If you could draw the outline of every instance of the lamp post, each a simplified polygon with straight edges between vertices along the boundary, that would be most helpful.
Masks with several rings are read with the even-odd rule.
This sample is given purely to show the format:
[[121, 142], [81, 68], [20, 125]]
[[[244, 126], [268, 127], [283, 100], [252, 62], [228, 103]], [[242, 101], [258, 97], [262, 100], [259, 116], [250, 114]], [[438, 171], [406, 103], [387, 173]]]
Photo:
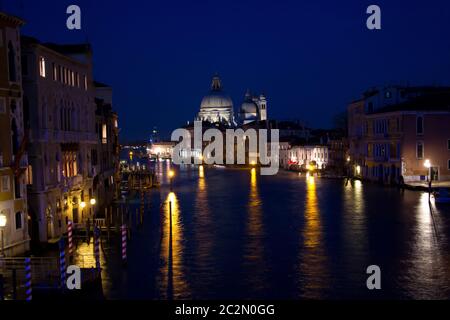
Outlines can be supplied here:
[[1, 213], [0, 216], [0, 222], [1, 240], [1, 254], [0, 256], [3, 257], [5, 256], [4, 251], [4, 236], [3, 232], [4, 228], [5, 227], [7, 222], [7, 218], [5, 214]]
[[84, 208], [86, 207], [86, 203], [83, 201], [81, 201], [80, 206], [82, 210], [82, 220], [84, 217]]
[[431, 164], [429, 159], [426, 159], [424, 163], [424, 167], [426, 167], [428, 172], [427, 173], [427, 180], [428, 182], [430, 178], [431, 181]]
[[96, 204], [96, 200], [95, 198], [91, 198], [90, 201], [91, 208], [93, 217], [95, 217], [95, 210], [94, 208]]

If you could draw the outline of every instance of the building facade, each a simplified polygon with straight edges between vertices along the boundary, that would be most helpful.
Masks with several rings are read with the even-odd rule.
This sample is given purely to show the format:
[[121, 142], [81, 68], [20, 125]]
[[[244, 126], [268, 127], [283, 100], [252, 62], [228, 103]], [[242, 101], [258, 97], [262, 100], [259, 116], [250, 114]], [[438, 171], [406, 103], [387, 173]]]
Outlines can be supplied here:
[[[399, 182], [402, 178], [405, 182], [433, 180], [442, 181], [450, 180], [450, 106], [450, 88], [442, 87], [430, 87], [408, 88], [394, 87], [366, 93], [364, 98], [356, 103], [350, 104], [348, 108], [350, 149], [349, 154], [353, 174], [371, 180], [389, 184]], [[386, 102], [391, 98], [393, 102]]]
[[304, 170], [323, 170], [327, 167], [329, 159], [329, 154], [328, 147], [324, 145], [312, 145], [292, 146], [288, 147], [284, 144], [280, 144], [280, 166], [286, 169], [294, 168]]
[[29, 161], [32, 168], [32, 182], [28, 189], [28, 201], [32, 227], [31, 236], [37, 242], [43, 243], [56, 241], [65, 232], [68, 221], [72, 220], [75, 225], [83, 223], [87, 218], [92, 217], [94, 207], [89, 200], [94, 199], [93, 188], [94, 169], [91, 161], [92, 151], [97, 148], [98, 140], [95, 132], [96, 118], [95, 113], [94, 90], [92, 78], [92, 59], [89, 45], [66, 45], [43, 44], [36, 40], [28, 37], [22, 37], [22, 69], [24, 93], [24, 109], [28, 117], [26, 124], [30, 130]]
[[27, 135], [24, 124], [23, 96], [21, 70], [21, 59], [20, 28], [23, 24], [23, 21], [15, 17], [0, 13], [0, 213], [6, 220], [6, 225], [2, 227], [3, 235], [3, 251], [0, 255], [13, 256], [22, 254], [29, 250], [28, 215], [26, 186], [28, 182], [28, 169], [26, 149]]
[[119, 168], [120, 160], [119, 130], [117, 113], [113, 111], [112, 104], [112, 88], [106, 85], [95, 82], [96, 96], [96, 123], [95, 127], [97, 138], [97, 148], [91, 149], [91, 163], [93, 170], [93, 191], [96, 202], [96, 210], [102, 214], [110, 207], [112, 203], [118, 196], [120, 180], [120, 172]]

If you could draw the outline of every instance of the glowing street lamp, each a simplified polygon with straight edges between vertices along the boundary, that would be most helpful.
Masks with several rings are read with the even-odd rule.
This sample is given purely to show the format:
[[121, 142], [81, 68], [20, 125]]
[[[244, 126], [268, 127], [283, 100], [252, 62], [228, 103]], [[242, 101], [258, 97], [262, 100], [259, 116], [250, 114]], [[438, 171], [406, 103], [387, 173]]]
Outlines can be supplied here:
[[3, 230], [7, 223], [7, 218], [5, 214], [1, 213], [0, 216], [0, 222], [1, 240], [1, 254], [0, 256], [4, 257], [4, 239]]
[[426, 167], [428, 171], [427, 174], [427, 182], [429, 178], [431, 181], [431, 172], [430, 167], [431, 169], [431, 164], [429, 159], [426, 159], [424, 162], [424, 167]]
[[91, 217], [93, 214], [94, 218], [96, 216], [95, 212], [94, 207], [96, 204], [96, 200], [95, 198], [91, 198], [90, 201], [91, 208], [90, 209], [90, 213]]

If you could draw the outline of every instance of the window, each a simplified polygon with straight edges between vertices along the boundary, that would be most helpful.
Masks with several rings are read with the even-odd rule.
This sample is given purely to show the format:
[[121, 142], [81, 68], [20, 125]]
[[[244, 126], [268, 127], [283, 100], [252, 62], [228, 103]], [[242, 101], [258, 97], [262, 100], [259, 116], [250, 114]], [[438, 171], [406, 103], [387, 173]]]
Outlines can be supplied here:
[[32, 185], [33, 183], [33, 175], [32, 166], [30, 165], [28, 165], [26, 173], [27, 181], [27, 185]]
[[390, 91], [386, 91], [385, 93], [385, 97], [388, 99], [390, 99], [392, 97], [392, 93]]
[[448, 147], [447, 145], [449, 151], [450, 149], [450, 138], [448, 141]]
[[105, 144], [107, 143], [107, 126], [108, 125], [104, 124], [102, 126], [102, 143]]
[[450, 158], [448, 161], [448, 170], [450, 170]]
[[15, 177], [14, 180], [14, 187], [15, 199], [20, 199], [21, 197], [21, 185], [20, 181], [18, 177]]
[[6, 101], [5, 99], [0, 97], [0, 114], [2, 114], [6, 113]]
[[1, 181], [1, 192], [9, 192], [10, 190], [10, 177], [8, 176], [2, 176]]
[[418, 142], [416, 147], [417, 159], [423, 159], [424, 155], [424, 151], [423, 144], [422, 142]]
[[22, 229], [23, 225], [23, 216], [22, 212], [16, 212], [15, 216], [15, 220], [16, 230]]
[[44, 57], [39, 57], [39, 72], [41, 77], [45, 78], [46, 76], [46, 62]]
[[416, 133], [419, 135], [423, 134], [424, 129], [423, 124], [423, 118], [422, 116], [418, 116], [416, 120], [417, 124], [416, 125]]
[[88, 89], [88, 85], [87, 78], [88, 77], [84, 76], [84, 89], [87, 90]]
[[53, 80], [56, 81], [57, 81], [58, 73], [58, 69], [55, 63], [52, 64], [53, 72]]

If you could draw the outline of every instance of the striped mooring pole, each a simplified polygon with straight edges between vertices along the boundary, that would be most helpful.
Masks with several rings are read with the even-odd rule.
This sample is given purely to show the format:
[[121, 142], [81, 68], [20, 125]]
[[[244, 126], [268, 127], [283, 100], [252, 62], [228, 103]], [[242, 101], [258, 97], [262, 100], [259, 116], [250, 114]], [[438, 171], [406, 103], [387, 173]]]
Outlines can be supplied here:
[[94, 233], [95, 240], [94, 241], [94, 253], [96, 265], [97, 270], [98, 269], [100, 269], [100, 228], [97, 226], [95, 226]]
[[68, 221], [67, 230], [68, 228], [68, 246], [69, 256], [72, 257], [73, 255], [73, 223], [72, 221]]
[[32, 283], [31, 264], [31, 258], [27, 257], [29, 258], [25, 258], [25, 283], [26, 297], [26, 301], [31, 301], [32, 299]]
[[121, 226], [122, 242], [122, 259], [123, 263], [126, 263], [127, 259], [127, 227], [125, 224]]
[[64, 289], [66, 285], [66, 266], [65, 251], [65, 247], [64, 238], [61, 238], [59, 242], [60, 258], [60, 283], [61, 289]]

